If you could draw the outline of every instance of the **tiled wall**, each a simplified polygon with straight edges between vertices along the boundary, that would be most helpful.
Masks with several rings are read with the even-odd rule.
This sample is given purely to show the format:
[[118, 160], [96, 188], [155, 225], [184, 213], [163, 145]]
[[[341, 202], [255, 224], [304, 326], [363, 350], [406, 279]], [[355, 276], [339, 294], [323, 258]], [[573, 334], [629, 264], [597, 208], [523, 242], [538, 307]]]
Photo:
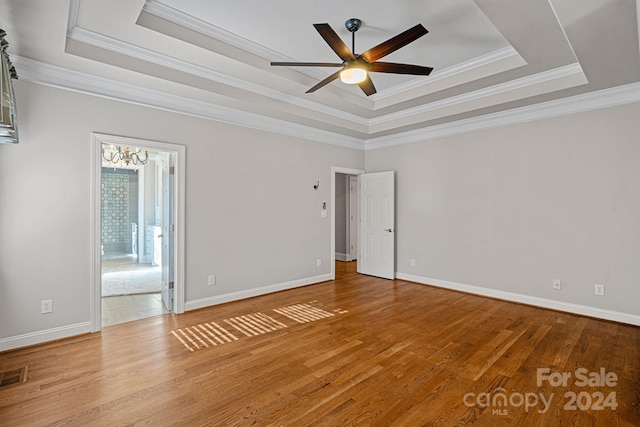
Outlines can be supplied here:
[[137, 171], [102, 168], [102, 184], [103, 184], [101, 205], [102, 213], [102, 222], [101, 227], [103, 248], [105, 255], [116, 253], [132, 253], [132, 228], [131, 223], [137, 223], [137, 204], [138, 182]]

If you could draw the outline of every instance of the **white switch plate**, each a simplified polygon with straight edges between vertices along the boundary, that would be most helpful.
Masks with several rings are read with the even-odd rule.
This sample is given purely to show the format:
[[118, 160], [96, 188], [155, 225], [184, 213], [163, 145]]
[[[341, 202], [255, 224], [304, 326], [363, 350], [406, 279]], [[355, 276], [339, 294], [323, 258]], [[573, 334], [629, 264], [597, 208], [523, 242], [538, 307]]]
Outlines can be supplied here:
[[561, 282], [562, 281], [558, 279], [554, 279], [552, 284], [553, 288], [553, 289], [560, 290], [562, 286]]
[[322, 263], [321, 259], [317, 259], [316, 263], [317, 267], [319, 267], [323, 264]]
[[52, 300], [42, 300], [41, 303], [41, 314], [52, 313]]
[[326, 218], [327, 216], [327, 210], [321, 210], [321, 216], [322, 218]]
[[215, 275], [212, 275], [208, 276], [208, 285], [211, 286], [215, 285], [216, 283], [216, 277]]
[[415, 259], [411, 259], [410, 261], [410, 265], [411, 267], [415, 267], [416, 265], [416, 261]]
[[595, 295], [602, 296], [606, 295], [605, 294], [605, 292], [604, 285], [599, 284], [595, 284], [594, 287], [594, 291]]

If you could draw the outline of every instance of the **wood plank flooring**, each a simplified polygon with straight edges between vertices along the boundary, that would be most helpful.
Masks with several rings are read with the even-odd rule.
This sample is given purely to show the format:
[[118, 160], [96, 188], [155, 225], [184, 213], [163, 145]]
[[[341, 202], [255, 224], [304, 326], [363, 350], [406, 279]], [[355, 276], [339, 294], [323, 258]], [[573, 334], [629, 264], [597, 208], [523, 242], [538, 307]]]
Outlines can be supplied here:
[[[640, 328], [465, 294], [397, 280], [389, 281], [356, 274], [355, 263], [337, 263], [338, 280], [203, 309], [177, 316], [169, 314], [104, 328], [103, 332], [0, 353], [0, 372], [28, 367], [28, 381], [0, 388], [0, 425], [15, 426], [69, 425], [86, 426], [143, 425], [216, 426], [417, 426], [421, 425], [528, 426], [640, 426]], [[609, 385], [596, 385], [594, 375], [604, 370]], [[549, 369], [539, 382], [538, 369]], [[582, 376], [592, 379], [590, 384], [582, 385]]]

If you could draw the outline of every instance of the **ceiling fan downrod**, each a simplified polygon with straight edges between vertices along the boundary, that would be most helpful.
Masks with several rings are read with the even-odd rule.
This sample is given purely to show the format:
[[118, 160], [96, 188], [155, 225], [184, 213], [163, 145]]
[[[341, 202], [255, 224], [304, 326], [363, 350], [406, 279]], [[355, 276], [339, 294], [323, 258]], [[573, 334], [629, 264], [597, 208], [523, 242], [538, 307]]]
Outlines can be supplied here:
[[346, 21], [345, 24], [346, 29], [352, 34], [352, 52], [355, 56], [355, 34], [359, 29], [361, 26], [362, 22], [360, 19], [356, 18], [351, 18]]

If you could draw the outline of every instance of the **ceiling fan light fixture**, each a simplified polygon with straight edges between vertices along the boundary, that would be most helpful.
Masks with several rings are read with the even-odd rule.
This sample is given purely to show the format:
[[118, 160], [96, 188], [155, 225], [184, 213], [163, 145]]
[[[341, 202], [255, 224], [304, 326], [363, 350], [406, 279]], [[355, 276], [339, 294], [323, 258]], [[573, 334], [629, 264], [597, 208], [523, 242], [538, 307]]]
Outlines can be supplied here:
[[409, 44], [428, 33], [422, 24], [418, 24], [411, 28], [359, 54], [355, 54], [355, 35], [362, 23], [361, 19], [353, 18], [346, 21], [345, 26], [352, 36], [352, 48], [348, 47], [341, 38], [331, 27], [328, 23], [312, 24], [323, 39], [342, 61], [341, 63], [317, 62], [271, 62], [271, 66], [314, 67], [342, 67], [337, 71], [331, 74], [306, 91], [306, 93], [312, 93], [339, 78], [344, 84], [357, 84], [364, 93], [368, 96], [375, 94], [377, 90], [367, 72], [418, 75], [429, 75], [434, 68], [403, 63], [377, 62], [382, 58]]
[[367, 77], [367, 72], [364, 68], [356, 67], [350, 67], [346, 68], [340, 72], [340, 78], [343, 83], [348, 84], [357, 84], [363, 82]]

